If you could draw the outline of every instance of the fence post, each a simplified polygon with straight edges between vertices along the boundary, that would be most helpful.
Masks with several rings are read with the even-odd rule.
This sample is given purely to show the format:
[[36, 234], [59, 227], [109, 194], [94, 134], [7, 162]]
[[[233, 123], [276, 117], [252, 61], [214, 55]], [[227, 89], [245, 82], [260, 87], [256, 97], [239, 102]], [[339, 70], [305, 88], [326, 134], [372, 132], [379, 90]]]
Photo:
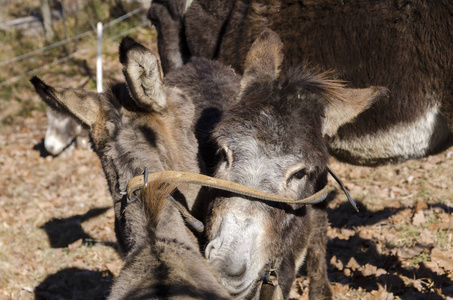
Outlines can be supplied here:
[[97, 53], [97, 70], [96, 68], [97, 79], [96, 83], [97, 87], [97, 92], [100, 93], [103, 91], [102, 84], [102, 36], [103, 26], [102, 22], [98, 22], [97, 25], [97, 40], [98, 44]]

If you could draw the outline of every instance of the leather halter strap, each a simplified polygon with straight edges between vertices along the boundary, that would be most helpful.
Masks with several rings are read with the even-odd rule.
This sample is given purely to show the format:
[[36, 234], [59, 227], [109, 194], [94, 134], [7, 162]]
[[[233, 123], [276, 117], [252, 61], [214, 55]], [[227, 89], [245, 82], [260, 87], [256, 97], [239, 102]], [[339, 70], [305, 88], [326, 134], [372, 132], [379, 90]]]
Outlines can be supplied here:
[[318, 203], [326, 199], [327, 196], [333, 189], [327, 186], [316, 193], [303, 199], [294, 199], [271, 194], [233, 182], [225, 180], [194, 173], [174, 171], [163, 171], [159, 172], [151, 173], [147, 176], [140, 175], [131, 179], [128, 185], [127, 190], [128, 199], [134, 199], [137, 191], [149, 182], [157, 180], [165, 182], [197, 184], [203, 186], [222, 190], [261, 200], [289, 204], [313, 204]]

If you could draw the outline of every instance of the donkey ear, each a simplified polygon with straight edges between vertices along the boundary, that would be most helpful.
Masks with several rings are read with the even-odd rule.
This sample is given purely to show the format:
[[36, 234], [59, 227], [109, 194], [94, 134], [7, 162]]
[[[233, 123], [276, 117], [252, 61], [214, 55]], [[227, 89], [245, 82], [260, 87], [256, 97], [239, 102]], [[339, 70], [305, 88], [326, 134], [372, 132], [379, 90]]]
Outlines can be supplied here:
[[124, 65], [123, 72], [126, 79], [131, 96], [139, 107], [148, 111], [162, 111], [166, 106], [166, 96], [163, 88], [162, 79], [162, 72], [160, 68], [160, 64], [156, 56], [148, 49], [131, 38], [127, 37], [122, 40], [120, 47], [120, 62]]
[[325, 120], [323, 126], [323, 135], [332, 136], [336, 134], [339, 127], [354, 120], [359, 114], [370, 107], [374, 103], [380, 99], [388, 98], [390, 93], [388, 89], [384, 87], [372, 86], [372, 87], [360, 89], [355, 89], [343, 88], [338, 91], [338, 96], [342, 99], [335, 101], [329, 101], [325, 107]]
[[283, 45], [277, 33], [269, 29], [265, 29], [260, 34], [255, 41], [254, 41], [247, 54], [244, 67], [244, 74], [241, 83], [241, 91], [243, 91], [247, 86], [256, 81], [271, 81], [277, 78], [279, 74], [279, 69], [283, 59], [282, 49]]
[[69, 115], [90, 128], [95, 124], [100, 111], [100, 103], [99, 94], [79, 89], [60, 89], [54, 88], [46, 84], [40, 79], [35, 76], [30, 80], [36, 91], [44, 102], [53, 109], [64, 114]]

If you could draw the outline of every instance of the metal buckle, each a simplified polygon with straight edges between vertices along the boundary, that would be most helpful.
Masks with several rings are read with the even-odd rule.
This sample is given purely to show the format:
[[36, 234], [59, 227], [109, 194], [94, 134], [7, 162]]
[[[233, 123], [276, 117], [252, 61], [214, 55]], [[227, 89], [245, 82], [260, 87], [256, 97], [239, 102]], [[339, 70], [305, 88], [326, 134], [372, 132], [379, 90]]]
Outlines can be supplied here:
[[[136, 190], [138, 191], [134, 191], [134, 197], [131, 199], [130, 200], [128, 196], [127, 198], [127, 204], [133, 203], [134, 202], [140, 198], [140, 189]], [[143, 173], [144, 175], [144, 188], [147, 187], [149, 174], [149, 171], [147, 167], [146, 166]]]

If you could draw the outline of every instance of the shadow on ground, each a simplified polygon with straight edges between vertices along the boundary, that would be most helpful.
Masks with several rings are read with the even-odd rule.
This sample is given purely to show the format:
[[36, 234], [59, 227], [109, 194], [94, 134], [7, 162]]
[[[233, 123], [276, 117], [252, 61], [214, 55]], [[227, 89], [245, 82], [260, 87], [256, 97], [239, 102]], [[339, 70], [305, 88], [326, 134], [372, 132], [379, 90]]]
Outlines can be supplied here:
[[45, 158], [51, 155], [46, 149], [44, 145], [44, 138], [42, 138], [40, 142], [35, 144], [33, 147], [33, 150], [38, 151], [40, 155], [40, 157]]
[[35, 300], [42, 300], [81, 299], [105, 299], [108, 295], [108, 293], [113, 281], [113, 275], [109, 272], [92, 271], [78, 268], [67, 268], [48, 276], [40, 285], [35, 288]]
[[47, 222], [43, 225], [40, 228], [45, 230], [48, 236], [50, 244], [52, 248], [64, 248], [78, 240], [83, 239], [84, 244], [100, 243], [113, 248], [117, 250], [117, 246], [116, 243], [95, 240], [83, 230], [81, 223], [90, 219], [98, 216], [106, 212], [111, 207], [104, 207], [98, 208], [91, 209], [86, 213], [82, 215], [76, 215], [68, 218], [60, 219], [53, 219]]
[[[368, 211], [364, 205], [358, 202], [359, 212], [355, 212], [349, 203], [344, 203], [334, 209], [328, 209], [328, 217], [332, 227], [334, 228], [355, 230], [355, 234], [346, 239], [342, 239], [337, 237], [329, 239], [327, 247], [327, 261], [330, 262], [333, 256], [340, 261], [339, 266], [346, 266], [352, 257], [359, 264], [353, 272], [338, 269], [338, 265], [329, 265], [329, 278], [332, 283], [336, 282], [356, 289], [361, 288], [368, 292], [379, 289], [378, 283], [390, 292], [404, 300], [425, 299], [435, 300], [440, 299], [445, 299], [445, 296], [453, 297], [453, 283], [446, 274], [440, 275], [422, 264], [412, 268], [404, 267], [398, 257], [389, 253], [378, 252], [375, 241], [359, 236], [358, 226], [369, 226], [390, 218], [402, 208], [386, 208], [376, 212]], [[423, 287], [418, 289], [404, 282], [405, 278], [418, 281]], [[453, 208], [440, 204], [436, 204], [431, 207], [438, 207], [451, 212]], [[362, 273], [367, 268], [378, 271], [371, 275]], [[384, 272], [379, 272], [381, 268]]]

